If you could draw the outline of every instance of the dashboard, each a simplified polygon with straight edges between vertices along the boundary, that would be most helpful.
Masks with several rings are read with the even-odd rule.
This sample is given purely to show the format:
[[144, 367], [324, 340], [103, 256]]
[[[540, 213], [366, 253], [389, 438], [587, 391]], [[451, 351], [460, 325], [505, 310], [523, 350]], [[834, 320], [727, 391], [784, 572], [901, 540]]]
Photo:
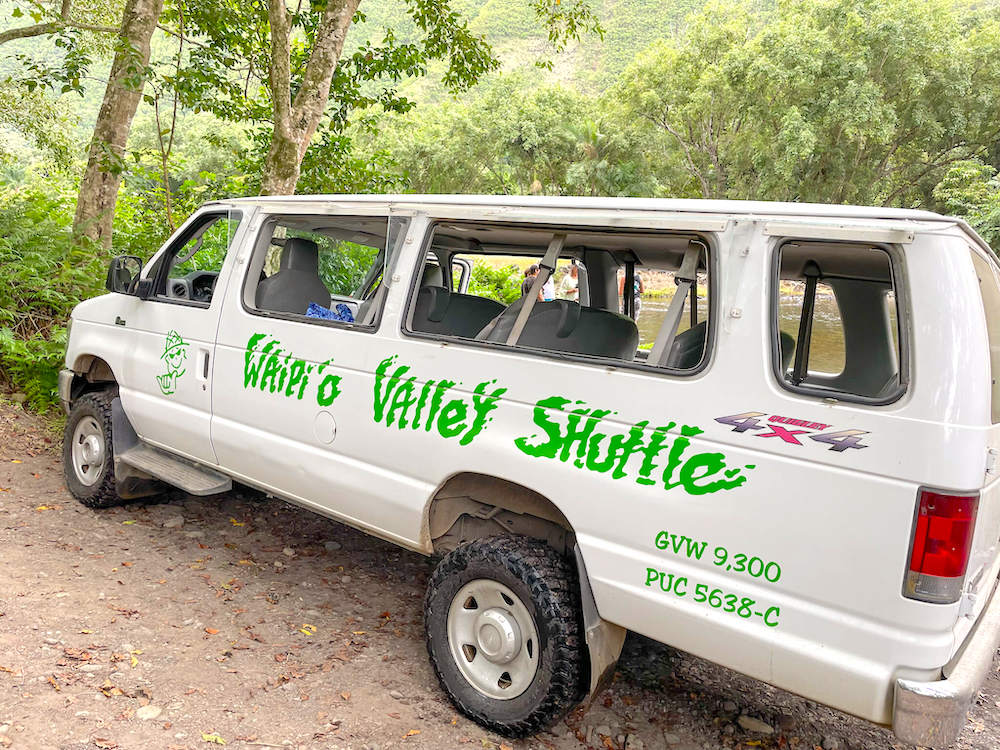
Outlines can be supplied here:
[[167, 296], [176, 299], [184, 299], [199, 302], [210, 302], [212, 298], [219, 272], [211, 271], [193, 271], [182, 277], [176, 278], [167, 278]]

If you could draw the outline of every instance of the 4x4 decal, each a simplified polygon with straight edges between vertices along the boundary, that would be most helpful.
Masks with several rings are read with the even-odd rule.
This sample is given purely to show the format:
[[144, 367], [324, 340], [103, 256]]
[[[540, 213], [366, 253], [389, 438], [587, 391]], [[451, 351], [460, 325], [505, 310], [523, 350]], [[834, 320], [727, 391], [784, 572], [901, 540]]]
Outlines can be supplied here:
[[176, 390], [176, 381], [185, 374], [186, 370], [184, 363], [187, 357], [188, 343], [174, 330], [170, 330], [166, 337], [165, 348], [161, 358], [164, 362], [167, 369], [165, 373], [155, 376], [161, 391], [165, 395], [172, 395]]
[[[749, 432], [756, 437], [767, 438], [778, 438], [785, 443], [800, 446], [804, 444], [799, 436], [816, 442], [829, 444], [829, 450], [843, 452], [849, 448], [858, 449], [869, 447], [861, 442], [861, 436], [870, 433], [857, 429], [844, 429], [828, 432], [832, 425], [827, 424], [759, 412], [746, 412], [739, 414], [715, 418], [716, 422], [732, 426], [734, 432], [741, 433]], [[765, 422], [761, 423], [763, 417], [767, 418]]]

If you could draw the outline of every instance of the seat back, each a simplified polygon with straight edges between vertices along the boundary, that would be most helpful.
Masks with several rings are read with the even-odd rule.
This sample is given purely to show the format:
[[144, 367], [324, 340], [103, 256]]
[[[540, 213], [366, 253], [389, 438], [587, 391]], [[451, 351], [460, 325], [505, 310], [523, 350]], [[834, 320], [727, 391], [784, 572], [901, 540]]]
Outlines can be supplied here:
[[[556, 300], [547, 302], [535, 302], [518, 342], [519, 346], [604, 357], [626, 361], [634, 361], [639, 338], [637, 326], [631, 318], [609, 311], [583, 306], [576, 302], [567, 300]], [[507, 308], [477, 335], [478, 339], [497, 342], [506, 341], [525, 298], [522, 297]]]
[[704, 321], [676, 336], [666, 362], [666, 367], [673, 369], [691, 369], [697, 366], [701, 361], [704, 353], [707, 333], [707, 322]]
[[412, 324], [413, 331], [472, 338], [495, 317], [503, 311], [504, 307], [500, 302], [477, 296], [455, 293], [442, 286], [424, 286], [419, 289], [415, 303]]
[[282, 249], [279, 271], [259, 282], [256, 292], [255, 303], [258, 309], [277, 312], [286, 312], [304, 314], [310, 303], [315, 303], [328, 309], [331, 304], [331, 295], [318, 273], [318, 247], [316, 243], [302, 238], [287, 238]]

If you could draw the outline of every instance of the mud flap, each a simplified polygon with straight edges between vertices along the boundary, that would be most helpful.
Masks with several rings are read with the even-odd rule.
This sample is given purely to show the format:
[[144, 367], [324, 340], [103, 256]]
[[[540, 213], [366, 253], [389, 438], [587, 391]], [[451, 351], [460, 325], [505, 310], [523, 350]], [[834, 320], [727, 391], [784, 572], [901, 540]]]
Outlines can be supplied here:
[[583, 558], [578, 545], [574, 545], [574, 552], [580, 584], [580, 593], [584, 626], [590, 661], [590, 678], [585, 700], [590, 702], [609, 684], [614, 675], [616, 666], [621, 653], [627, 631], [626, 629], [602, 619], [598, 611]]
[[112, 436], [113, 460], [117, 493], [122, 499], [131, 500], [162, 493], [167, 487], [152, 476], [121, 461], [120, 456], [130, 449], [138, 445], [140, 441], [122, 407], [120, 397], [115, 397], [111, 402], [112, 418]]

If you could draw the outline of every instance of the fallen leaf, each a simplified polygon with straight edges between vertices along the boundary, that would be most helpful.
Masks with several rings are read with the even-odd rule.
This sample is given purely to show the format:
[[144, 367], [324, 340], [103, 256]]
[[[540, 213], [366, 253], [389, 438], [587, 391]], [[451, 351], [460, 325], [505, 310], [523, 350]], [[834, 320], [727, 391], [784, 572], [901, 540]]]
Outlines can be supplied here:
[[421, 733], [421, 730], [415, 729], [410, 729], [412, 730], [408, 730], [406, 734], [404, 735], [404, 739], [408, 737], [417, 735]]
[[219, 630], [214, 628], [208, 627], [207, 627], [203, 629], [207, 634], [212, 635], [218, 634]]
[[102, 738], [93, 738], [93, 744], [101, 750], [113, 750], [118, 747], [118, 744], [108, 739]]
[[57, 692], [61, 691], [61, 687], [57, 681], [54, 676], [49, 676], [47, 679], [48, 684], [50, 684]]
[[40, 512], [43, 511], [51, 510], [52, 506], [40, 505], [35, 508], [35, 510]]
[[227, 745], [226, 741], [220, 736], [216, 734], [212, 733], [202, 733], [202, 739], [204, 742], [216, 744], [221, 745]]
[[352, 634], [355, 635], [362, 635], [366, 634], [366, 631], [362, 630], [358, 630], [360, 631], [352, 631]]
[[124, 694], [122, 690], [114, 686], [110, 679], [106, 679], [100, 688], [100, 692], [110, 699], [113, 696], [120, 696]]
[[315, 634], [317, 630], [316, 626], [308, 624], [303, 624], [299, 631], [304, 634], [310, 636]]
[[122, 522], [122, 525], [131, 525], [136, 523], [136, 520], [132, 519], [133, 520], [127, 520]]
[[24, 462], [18, 459], [12, 459], [11, 462], [15, 464], [20, 464]]
[[90, 629], [83, 629], [79, 631], [79, 633], [84, 634], [91, 634], [94, 632]]
[[245, 526], [245, 522], [241, 522], [234, 518], [230, 518], [230, 523], [234, 526], [238, 527], [242, 527]]
[[351, 694], [349, 691], [345, 691], [340, 694], [343, 700], [347, 701], [351, 698]]
[[21, 671], [10, 668], [0, 665], [0, 672], [8, 673], [14, 676], [21, 676]]

